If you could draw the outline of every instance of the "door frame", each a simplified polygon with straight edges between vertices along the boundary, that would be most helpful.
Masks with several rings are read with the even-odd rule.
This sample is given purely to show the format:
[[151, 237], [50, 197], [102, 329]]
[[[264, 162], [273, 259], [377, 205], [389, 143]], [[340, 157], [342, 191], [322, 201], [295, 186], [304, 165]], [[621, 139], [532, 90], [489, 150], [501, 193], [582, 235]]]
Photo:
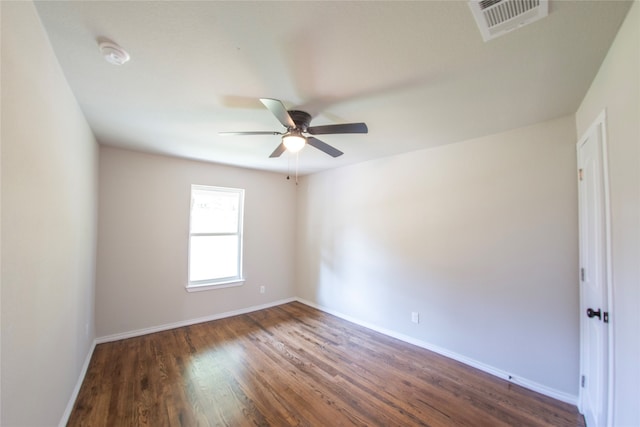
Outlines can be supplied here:
[[[596, 118], [579, 139], [576, 145], [576, 152], [579, 170], [581, 166], [579, 155], [581, 146], [600, 126], [601, 152], [603, 171], [604, 226], [605, 242], [605, 266], [606, 270], [605, 281], [607, 300], [607, 306], [602, 309], [609, 312], [609, 321], [606, 325], [607, 329], [607, 347], [608, 359], [606, 368], [607, 376], [607, 395], [606, 400], [607, 426], [613, 426], [614, 377], [614, 330], [613, 326], [615, 321], [613, 293], [611, 242], [611, 221], [609, 175], [608, 160], [607, 128], [606, 123], [607, 116], [605, 108]], [[587, 319], [585, 314], [586, 308], [582, 291], [582, 284], [579, 279], [580, 299], [579, 303], [580, 309], [580, 368], [578, 410], [583, 414], [584, 397], [583, 388], [581, 384], [581, 378], [584, 373], [584, 363], [585, 323]], [[582, 250], [582, 237], [580, 233], [581, 227], [579, 227], [579, 251]], [[580, 191], [578, 191], [578, 214], [580, 217]], [[579, 217], [579, 225], [581, 220]]]

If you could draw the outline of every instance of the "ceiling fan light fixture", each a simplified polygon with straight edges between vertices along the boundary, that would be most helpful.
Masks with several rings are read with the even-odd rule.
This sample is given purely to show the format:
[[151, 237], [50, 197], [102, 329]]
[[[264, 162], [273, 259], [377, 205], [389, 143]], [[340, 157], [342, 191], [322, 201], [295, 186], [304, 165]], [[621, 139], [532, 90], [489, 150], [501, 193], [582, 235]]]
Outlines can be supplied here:
[[306, 138], [297, 132], [290, 132], [282, 137], [282, 142], [286, 148], [289, 152], [294, 153], [298, 152], [305, 146], [306, 142]]

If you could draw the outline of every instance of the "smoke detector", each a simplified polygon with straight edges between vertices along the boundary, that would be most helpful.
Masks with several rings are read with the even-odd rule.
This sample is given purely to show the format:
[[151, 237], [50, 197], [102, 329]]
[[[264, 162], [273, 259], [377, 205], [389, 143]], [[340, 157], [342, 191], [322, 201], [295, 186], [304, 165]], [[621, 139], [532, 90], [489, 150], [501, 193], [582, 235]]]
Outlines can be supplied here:
[[548, 15], [548, 0], [469, 0], [469, 5], [485, 42], [516, 29], [534, 22]]
[[122, 65], [130, 60], [130, 56], [125, 50], [115, 43], [108, 41], [103, 41], [99, 43], [99, 47], [100, 51], [103, 55], [106, 61], [114, 65]]

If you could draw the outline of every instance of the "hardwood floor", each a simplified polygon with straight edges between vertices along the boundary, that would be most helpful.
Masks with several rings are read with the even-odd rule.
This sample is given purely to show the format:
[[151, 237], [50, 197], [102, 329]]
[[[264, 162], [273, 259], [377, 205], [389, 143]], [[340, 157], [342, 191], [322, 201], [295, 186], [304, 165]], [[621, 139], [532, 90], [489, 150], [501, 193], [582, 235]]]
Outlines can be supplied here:
[[295, 302], [247, 314], [97, 346], [68, 424], [74, 426], [339, 426], [347, 425], [388, 426], [458, 426], [581, 426], [585, 424], [575, 407], [541, 395], [444, 357], [345, 321], [302, 304]]

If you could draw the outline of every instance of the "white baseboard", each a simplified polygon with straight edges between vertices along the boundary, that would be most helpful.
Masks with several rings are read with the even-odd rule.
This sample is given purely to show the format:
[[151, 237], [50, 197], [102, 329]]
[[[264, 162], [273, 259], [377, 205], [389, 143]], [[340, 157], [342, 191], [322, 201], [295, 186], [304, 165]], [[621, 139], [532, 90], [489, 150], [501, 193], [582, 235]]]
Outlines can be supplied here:
[[70, 416], [78, 395], [82, 384], [86, 375], [90, 362], [96, 346], [96, 341], [94, 340], [91, 345], [87, 354], [81, 370], [77, 381], [61, 419], [58, 427], [63, 427], [67, 425]]
[[578, 404], [578, 396], [573, 395], [546, 386], [525, 378], [518, 377], [505, 371], [448, 350], [424, 341], [366, 322], [322, 306], [307, 300], [300, 298], [295, 298], [296, 301], [333, 315], [340, 318], [372, 330], [431, 351], [465, 364], [500, 378], [557, 400], [574, 405]]
[[288, 303], [297, 300], [294, 298], [288, 298], [264, 304], [218, 314], [192, 319], [141, 329], [104, 336], [96, 339], [96, 343], [98, 344], [130, 338], [173, 329], [220, 319], [248, 313]]

